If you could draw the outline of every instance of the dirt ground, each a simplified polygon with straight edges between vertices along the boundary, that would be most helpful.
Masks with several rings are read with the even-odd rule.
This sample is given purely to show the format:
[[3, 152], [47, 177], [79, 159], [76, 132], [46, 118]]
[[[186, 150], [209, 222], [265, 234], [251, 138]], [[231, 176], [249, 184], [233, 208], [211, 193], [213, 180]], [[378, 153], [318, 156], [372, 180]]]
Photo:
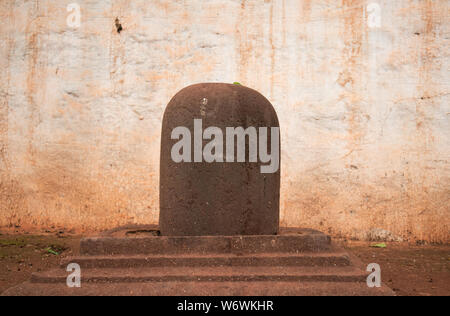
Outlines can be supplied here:
[[62, 258], [73, 255], [78, 253], [80, 237], [72, 236], [66, 236], [63, 234], [51, 234], [39, 236], [31, 235], [6, 235], [0, 234], [0, 293], [13, 286], [29, 280], [33, 272], [45, 271], [58, 266]]
[[363, 264], [367, 265], [371, 263], [376, 263], [380, 265], [382, 282], [392, 289], [398, 296], [450, 296], [450, 245], [412, 245], [407, 243], [391, 242], [386, 242], [386, 248], [374, 248], [372, 246], [380, 243], [378, 242], [336, 241], [349, 252], [358, 257]]
[[[386, 243], [387, 248], [374, 248], [370, 246], [375, 243], [338, 240], [339, 244], [361, 260], [363, 264], [378, 263], [381, 267], [382, 281], [399, 295], [410, 296], [433, 296], [437, 295], [450, 296], [450, 245], [412, 245], [405, 243]], [[80, 237], [66, 235], [62, 233], [52, 233], [45, 235], [37, 236], [24, 234], [4, 235], [0, 234], [0, 293], [13, 286], [28, 280], [33, 272], [48, 270], [57, 266], [62, 258], [78, 254]]]

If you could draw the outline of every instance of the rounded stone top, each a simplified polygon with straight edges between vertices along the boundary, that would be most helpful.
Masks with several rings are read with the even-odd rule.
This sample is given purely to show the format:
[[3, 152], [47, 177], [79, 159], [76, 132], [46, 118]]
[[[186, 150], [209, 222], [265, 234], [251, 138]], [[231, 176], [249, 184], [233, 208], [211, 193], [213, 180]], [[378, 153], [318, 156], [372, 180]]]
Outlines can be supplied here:
[[[252, 118], [256, 117], [266, 119], [270, 122], [271, 126], [279, 126], [278, 118], [272, 105], [262, 94], [255, 90], [239, 84], [217, 83], [201, 83], [188, 86], [176, 93], [167, 106], [164, 115], [164, 122], [167, 116], [172, 117], [172, 112], [185, 111], [199, 118], [206, 117], [207, 118], [220, 113], [228, 113], [230, 120], [236, 119], [241, 122], [244, 118], [248, 120], [250, 113]], [[203, 107], [209, 109], [207, 115], [201, 111]], [[224, 106], [220, 109], [215, 108], [219, 105]]]

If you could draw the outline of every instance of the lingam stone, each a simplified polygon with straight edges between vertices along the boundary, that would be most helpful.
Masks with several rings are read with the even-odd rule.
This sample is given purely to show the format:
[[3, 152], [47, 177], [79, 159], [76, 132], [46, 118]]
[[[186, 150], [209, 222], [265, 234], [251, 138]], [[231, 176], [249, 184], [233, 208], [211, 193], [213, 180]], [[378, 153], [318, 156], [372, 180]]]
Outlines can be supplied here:
[[204, 83], [190, 86], [181, 90], [172, 99], [165, 110], [162, 127], [160, 174], [160, 230], [162, 235], [169, 236], [246, 235], [277, 235], [279, 224], [280, 164], [280, 146], [279, 123], [275, 110], [269, 101], [257, 91], [237, 84], [211, 83]]

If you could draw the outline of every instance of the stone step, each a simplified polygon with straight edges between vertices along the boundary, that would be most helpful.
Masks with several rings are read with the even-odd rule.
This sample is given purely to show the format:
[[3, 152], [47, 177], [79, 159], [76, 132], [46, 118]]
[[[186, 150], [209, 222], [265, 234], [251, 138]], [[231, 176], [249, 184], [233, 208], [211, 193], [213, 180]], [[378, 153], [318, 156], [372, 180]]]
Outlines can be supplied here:
[[[368, 274], [361, 270], [353, 267], [158, 267], [158, 268], [98, 269], [83, 269], [81, 272], [81, 282], [92, 283], [113, 283], [164, 282], [259, 282], [265, 281], [278, 282], [365, 282]], [[34, 273], [31, 279], [31, 283], [65, 283], [69, 273], [63, 269], [51, 270], [53, 271]]]
[[213, 236], [181, 237], [159, 236], [151, 236], [139, 238], [118, 237], [107, 237], [85, 238], [81, 240], [80, 249], [80, 254], [84, 256], [92, 255], [96, 256], [107, 255], [128, 255], [151, 254], [169, 255], [170, 254], [230, 254], [275, 253], [288, 253], [319, 252], [331, 250], [331, 241], [330, 237], [322, 233], [311, 230], [298, 230], [293, 234], [285, 234], [265, 236]]
[[241, 255], [227, 254], [205, 255], [151, 255], [142, 255], [126, 256], [122, 255], [116, 256], [90, 256], [67, 258], [61, 261], [61, 267], [64, 268], [70, 263], [78, 263], [82, 269], [99, 268], [128, 268], [132, 267], [136, 268], [145, 267], [179, 267], [183, 266], [190, 267], [219, 266], [350, 266], [350, 261], [349, 256], [345, 253], [335, 252], [337, 253], [312, 253], [290, 254], [263, 254]]
[[5, 291], [1, 296], [97, 296], [101, 295], [108, 296], [208, 296], [289, 296], [395, 296], [394, 292], [385, 286], [370, 288], [362, 282], [275, 282], [259, 281], [261, 282], [169, 282], [163, 283], [159, 282], [135, 283], [82, 283], [81, 288], [70, 288], [63, 284], [35, 283], [25, 282]]

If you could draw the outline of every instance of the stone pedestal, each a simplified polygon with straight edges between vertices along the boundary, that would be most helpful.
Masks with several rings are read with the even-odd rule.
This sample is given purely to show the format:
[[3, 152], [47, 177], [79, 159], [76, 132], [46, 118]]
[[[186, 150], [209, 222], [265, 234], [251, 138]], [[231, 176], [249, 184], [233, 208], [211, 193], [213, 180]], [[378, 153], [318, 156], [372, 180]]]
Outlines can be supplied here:
[[[118, 230], [106, 233], [101, 237], [81, 239], [80, 256], [62, 259], [60, 268], [45, 272], [33, 273], [30, 281], [18, 285], [6, 291], [2, 295], [145, 295], [194, 296], [215, 295], [224, 296], [333, 295], [393, 295], [394, 293], [384, 285], [380, 288], [368, 288], [366, 282], [368, 273], [359, 267], [358, 261], [342, 250], [333, 246], [328, 235], [309, 229], [281, 229], [277, 236], [159, 236], [157, 228], [148, 227]], [[65, 268], [72, 263], [78, 264], [81, 269], [81, 288], [69, 288], [66, 283], [69, 273]]]
[[[171, 100], [164, 115], [161, 151], [161, 196], [160, 227], [129, 227], [116, 229], [97, 238], [84, 238], [80, 245], [80, 256], [62, 260], [60, 268], [47, 272], [34, 273], [29, 281], [7, 290], [3, 295], [179, 295], [197, 296], [208, 295], [258, 295], [393, 295], [392, 291], [385, 287], [371, 289], [366, 286], [367, 272], [352, 264], [348, 254], [332, 246], [330, 237], [317, 231], [306, 229], [282, 229], [278, 233], [280, 172], [278, 167], [271, 173], [262, 173], [262, 162], [218, 162], [194, 161], [201, 157], [188, 157], [186, 161], [175, 161], [171, 153], [175, 142], [171, 131], [180, 126], [195, 138], [194, 120], [200, 120], [204, 128], [212, 126], [225, 131], [227, 127], [260, 128], [279, 126], [275, 112], [269, 101], [256, 91], [238, 85], [218, 84], [199, 84], [184, 89]], [[68, 268], [73, 262], [80, 267], [81, 288], [67, 287]], [[200, 137], [200, 143], [190, 139], [185, 149], [205, 146]], [[248, 160], [250, 144], [247, 139], [245, 146]], [[234, 155], [227, 155], [236, 161], [238, 151], [234, 147]], [[270, 145], [275, 136], [271, 133], [267, 141]], [[279, 143], [272, 150], [279, 150]]]

